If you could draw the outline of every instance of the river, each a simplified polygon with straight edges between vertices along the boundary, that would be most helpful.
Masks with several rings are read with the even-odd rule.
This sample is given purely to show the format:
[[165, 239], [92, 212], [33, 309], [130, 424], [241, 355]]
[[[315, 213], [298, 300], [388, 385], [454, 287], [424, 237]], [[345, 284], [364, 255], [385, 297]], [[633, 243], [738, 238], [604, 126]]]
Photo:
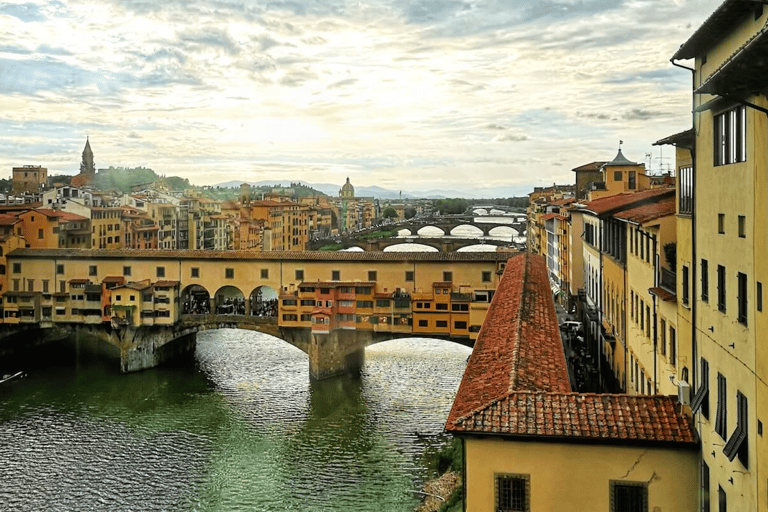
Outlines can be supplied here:
[[423, 456], [445, 440], [442, 430], [471, 349], [449, 342], [414, 338], [385, 342], [368, 348], [362, 375], [319, 382], [309, 381], [307, 356], [281, 340], [264, 334], [237, 330], [200, 332], [194, 356], [154, 369], [127, 375], [120, 374], [115, 363], [70, 346], [37, 348], [47, 355], [26, 369], [29, 376], [0, 385], [0, 509], [19, 511], [59, 510], [330, 511], [409, 511], [418, 505], [420, 484], [431, 477]]

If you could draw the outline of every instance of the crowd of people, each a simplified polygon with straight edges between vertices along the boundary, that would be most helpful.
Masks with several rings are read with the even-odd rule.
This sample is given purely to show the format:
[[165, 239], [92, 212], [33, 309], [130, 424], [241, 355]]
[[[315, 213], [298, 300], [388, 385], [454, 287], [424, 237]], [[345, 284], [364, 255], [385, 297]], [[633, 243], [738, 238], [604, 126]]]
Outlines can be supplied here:
[[[210, 314], [210, 299], [206, 296], [193, 296], [188, 297], [183, 303], [182, 308], [182, 314], [194, 314], [201, 315]], [[226, 298], [223, 303], [219, 304], [216, 308], [216, 314], [225, 315], [246, 315], [246, 302], [244, 298], [240, 297]], [[277, 316], [278, 310], [278, 303], [277, 299], [271, 299], [267, 300], [251, 300], [251, 316], [268, 317], [273, 317]]]

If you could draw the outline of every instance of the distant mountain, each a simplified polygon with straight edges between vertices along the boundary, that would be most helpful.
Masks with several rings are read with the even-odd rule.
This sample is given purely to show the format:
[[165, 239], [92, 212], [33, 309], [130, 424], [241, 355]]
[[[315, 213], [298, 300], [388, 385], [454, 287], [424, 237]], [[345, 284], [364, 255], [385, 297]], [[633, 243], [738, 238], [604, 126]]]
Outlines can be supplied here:
[[[355, 186], [355, 195], [361, 197], [371, 197], [390, 200], [424, 198], [428, 199], [457, 198], [477, 199], [488, 198], [517, 197], [525, 197], [531, 190], [530, 186], [512, 187], [473, 187], [462, 191], [446, 189], [433, 189], [421, 191], [416, 190], [402, 191], [387, 189], [376, 186]], [[289, 187], [292, 181], [273, 181], [245, 182], [241, 180], [235, 180], [215, 185], [226, 188], [239, 187], [243, 182], [255, 187], [264, 186], [278, 186]], [[319, 183], [310, 183], [299, 181], [299, 183], [324, 193], [329, 196], [338, 197], [341, 186], [337, 184]]]

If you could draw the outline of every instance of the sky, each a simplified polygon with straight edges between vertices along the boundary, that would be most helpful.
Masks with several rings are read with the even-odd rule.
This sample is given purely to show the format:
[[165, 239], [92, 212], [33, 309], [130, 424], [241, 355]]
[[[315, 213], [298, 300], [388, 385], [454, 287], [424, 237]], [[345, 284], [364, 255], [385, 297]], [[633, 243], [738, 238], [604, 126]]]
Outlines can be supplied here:
[[177, 0], [23, 1], [0, 2], [0, 177], [10, 177], [13, 166], [42, 165], [51, 174], [77, 174], [87, 136], [98, 168], [145, 166], [162, 175], [187, 177], [193, 185], [212, 185], [233, 180], [256, 182], [264, 180], [343, 184], [348, 176], [354, 186], [376, 186], [410, 193], [437, 189], [468, 192], [480, 188], [524, 195], [537, 186], [575, 182], [572, 169], [594, 161], [612, 160], [620, 147], [627, 158], [660, 173], [674, 165], [673, 148], [652, 146], [655, 141], [691, 127], [691, 72], [672, 66], [670, 58], [722, 1], [716, 0], [269, 0], [262, 2], [219, 0]]

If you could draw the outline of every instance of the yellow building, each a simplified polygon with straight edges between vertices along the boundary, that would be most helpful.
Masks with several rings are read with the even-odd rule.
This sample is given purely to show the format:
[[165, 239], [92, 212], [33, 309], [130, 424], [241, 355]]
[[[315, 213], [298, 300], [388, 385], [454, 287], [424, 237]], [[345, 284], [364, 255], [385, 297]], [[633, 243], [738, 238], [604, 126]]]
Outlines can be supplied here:
[[121, 218], [123, 212], [122, 208], [91, 207], [91, 244], [92, 248], [103, 249], [121, 249], [124, 245], [124, 236], [122, 232], [123, 224]]
[[681, 413], [675, 398], [664, 396], [601, 395], [572, 393], [544, 260], [529, 254], [522, 254], [509, 260], [469, 361], [445, 428], [463, 441], [465, 510], [474, 512], [510, 510], [521, 511], [623, 511], [628, 510], [691, 511], [697, 508], [698, 447], [691, 420]]
[[25, 165], [21, 167], [14, 167], [12, 170], [12, 189], [11, 193], [14, 195], [31, 194], [40, 194], [45, 190], [47, 183], [47, 169], [40, 166], [29, 165]]
[[768, 134], [768, 79], [766, 60], [768, 11], [761, 2], [725, 0], [671, 58], [673, 62], [684, 60], [693, 73], [693, 127], [695, 135], [692, 172], [693, 232], [687, 283], [684, 273], [678, 274], [678, 296], [689, 294], [692, 326], [690, 378], [692, 389], [696, 389], [691, 405], [702, 442], [702, 507], [736, 510], [768, 511], [768, 437], [763, 432], [763, 422], [768, 415], [768, 345], [765, 341], [768, 324], [764, 303], [764, 285], [768, 280]]

